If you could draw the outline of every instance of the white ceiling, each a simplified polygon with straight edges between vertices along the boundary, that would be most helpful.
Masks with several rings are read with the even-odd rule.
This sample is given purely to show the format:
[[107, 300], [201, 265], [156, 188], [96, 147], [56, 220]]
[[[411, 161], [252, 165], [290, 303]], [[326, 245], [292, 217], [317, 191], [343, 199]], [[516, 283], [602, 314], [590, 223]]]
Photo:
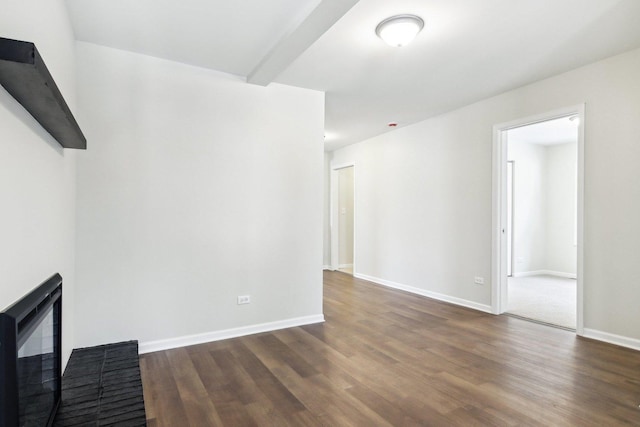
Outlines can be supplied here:
[[[326, 91], [326, 150], [332, 150], [388, 131], [387, 123], [394, 121], [401, 127], [503, 92], [640, 46], [640, 0], [321, 0], [67, 0], [76, 39], [192, 64], [251, 78], [271, 58], [280, 58], [278, 63], [262, 74], [275, 75], [275, 82]], [[403, 48], [390, 48], [375, 36], [375, 27], [383, 18], [400, 13], [417, 14], [425, 20], [425, 28], [413, 43]], [[318, 11], [323, 5], [332, 12]]]
[[578, 138], [578, 123], [575, 119], [570, 121], [570, 116], [556, 119], [515, 128], [508, 131], [508, 143], [528, 143], [542, 145], [554, 145], [573, 142], [577, 142]]
[[258, 63], [283, 36], [294, 29], [320, 2], [319, 0], [115, 0], [66, 0], [76, 39], [106, 46], [172, 60], [242, 76], [248, 75]]

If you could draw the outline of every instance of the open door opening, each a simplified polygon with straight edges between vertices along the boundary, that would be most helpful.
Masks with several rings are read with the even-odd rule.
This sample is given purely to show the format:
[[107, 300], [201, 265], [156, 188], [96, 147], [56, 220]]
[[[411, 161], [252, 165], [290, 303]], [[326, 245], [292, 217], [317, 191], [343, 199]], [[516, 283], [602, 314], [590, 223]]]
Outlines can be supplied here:
[[331, 250], [332, 269], [353, 275], [354, 274], [355, 246], [355, 164], [350, 164], [332, 167], [331, 184], [332, 190], [331, 241], [332, 239]]
[[[507, 313], [527, 319], [575, 330], [576, 326], [576, 264], [577, 250], [575, 242], [577, 224], [575, 214], [577, 190], [576, 186], [577, 144], [577, 124], [572, 116], [567, 116], [507, 130], [507, 212], [508, 246]], [[514, 165], [518, 166], [518, 174], [514, 175]]]
[[354, 215], [354, 200], [353, 196], [354, 184], [353, 175], [354, 167], [352, 166], [338, 170], [339, 192], [339, 224], [338, 228], [339, 232], [339, 263], [338, 270], [353, 275]]
[[584, 124], [583, 105], [572, 108], [496, 126], [494, 148], [494, 217], [493, 310], [497, 314], [505, 313], [531, 320], [582, 332], [582, 199], [583, 155], [582, 132]]

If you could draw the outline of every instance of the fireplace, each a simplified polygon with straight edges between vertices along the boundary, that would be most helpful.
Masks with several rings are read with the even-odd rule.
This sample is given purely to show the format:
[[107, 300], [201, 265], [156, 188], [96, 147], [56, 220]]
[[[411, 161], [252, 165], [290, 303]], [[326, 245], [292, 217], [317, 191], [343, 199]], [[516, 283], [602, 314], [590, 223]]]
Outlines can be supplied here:
[[61, 393], [61, 327], [62, 277], [57, 273], [0, 314], [0, 427], [35, 426], [51, 426], [60, 403]]

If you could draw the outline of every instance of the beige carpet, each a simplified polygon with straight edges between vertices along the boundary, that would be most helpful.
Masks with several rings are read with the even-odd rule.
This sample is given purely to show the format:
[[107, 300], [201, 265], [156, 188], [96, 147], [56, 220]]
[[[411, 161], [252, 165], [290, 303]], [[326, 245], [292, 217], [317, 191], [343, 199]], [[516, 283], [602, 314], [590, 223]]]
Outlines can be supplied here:
[[508, 278], [508, 306], [507, 313], [572, 329], [576, 329], [576, 280], [546, 275], [512, 278]]

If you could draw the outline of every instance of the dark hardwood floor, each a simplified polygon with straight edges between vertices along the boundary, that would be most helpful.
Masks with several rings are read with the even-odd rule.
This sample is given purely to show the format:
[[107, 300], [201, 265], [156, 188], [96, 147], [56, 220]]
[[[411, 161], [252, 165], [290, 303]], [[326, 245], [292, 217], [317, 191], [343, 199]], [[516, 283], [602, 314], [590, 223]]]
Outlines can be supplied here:
[[150, 426], [305, 426], [502, 425], [587, 426], [640, 425], [640, 352], [577, 337], [573, 333], [505, 316], [495, 316], [386, 288], [336, 272], [324, 272], [324, 323], [148, 354], [140, 356], [147, 416]]

